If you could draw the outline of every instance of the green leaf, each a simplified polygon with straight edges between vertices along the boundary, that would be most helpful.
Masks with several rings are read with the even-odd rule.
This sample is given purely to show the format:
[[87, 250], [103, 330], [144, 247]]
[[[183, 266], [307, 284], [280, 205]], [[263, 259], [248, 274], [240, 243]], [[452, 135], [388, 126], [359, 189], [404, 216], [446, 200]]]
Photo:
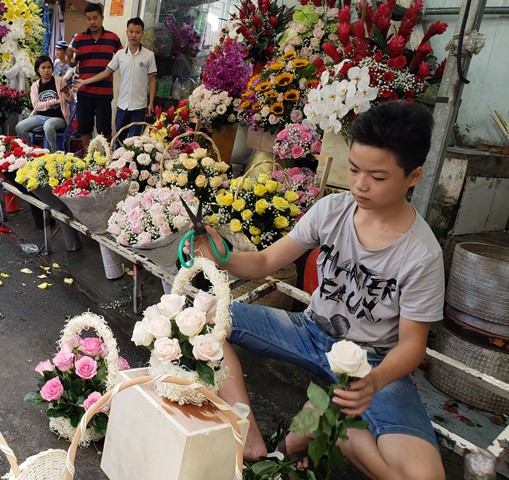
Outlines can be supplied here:
[[327, 439], [324, 435], [320, 435], [311, 440], [308, 446], [308, 450], [309, 456], [313, 463], [316, 469], [322, 457], [323, 457], [326, 452], [327, 446]]
[[330, 403], [330, 399], [327, 392], [313, 382], [310, 382], [310, 385], [308, 386], [307, 393], [309, 399], [312, 405], [321, 412], [325, 412]]
[[388, 48], [386, 40], [380, 31], [376, 26], [377, 25], [373, 25], [372, 29], [373, 39], [374, 39], [376, 44], [380, 47], [383, 53], [387, 53]]
[[325, 412], [320, 419], [320, 431], [324, 432], [325, 434], [330, 435], [337, 423], [336, 414], [333, 408], [328, 408]]
[[48, 418], [56, 418], [65, 417], [66, 415], [65, 411], [63, 410], [56, 410], [53, 408], [51, 408], [47, 410], [46, 414]]
[[52, 370], [54, 371], [45, 371], [43, 372], [43, 376], [44, 382], [47, 382], [49, 380], [58, 376], [56, 370]]
[[340, 449], [337, 445], [334, 445], [334, 446], [331, 453], [331, 459], [332, 463], [336, 469], [341, 469], [343, 465], [344, 461], [344, 458], [342, 453]]
[[313, 471], [311, 470], [307, 470], [306, 475], [307, 473], [307, 478], [310, 480], [316, 480], [316, 477]]
[[271, 460], [263, 460], [252, 465], [251, 468], [254, 473], [258, 475], [263, 473], [271, 469], [277, 468], [277, 463]]
[[80, 413], [76, 412], [75, 413], [71, 415], [69, 419], [72, 427], [75, 428], [77, 428], [82, 416]]
[[73, 383], [73, 391], [76, 395], [77, 397], [81, 395], [82, 394], [84, 385], [82, 380], [79, 378], [77, 378]]
[[292, 420], [290, 427], [290, 431], [300, 436], [304, 436], [309, 435], [315, 432], [319, 425], [320, 418], [320, 414], [316, 411], [312, 409], [307, 408], [300, 411]]
[[342, 423], [345, 428], [367, 429], [368, 427], [368, 422], [364, 420], [360, 417], [351, 417], [351, 416], [345, 418]]
[[24, 401], [30, 404], [38, 404], [45, 403], [45, 400], [43, 400], [39, 392], [30, 392], [24, 396]]
[[214, 373], [213, 369], [204, 362], [200, 361], [196, 361], [197, 368], [197, 372], [200, 378], [205, 382], [209, 384], [214, 385]]

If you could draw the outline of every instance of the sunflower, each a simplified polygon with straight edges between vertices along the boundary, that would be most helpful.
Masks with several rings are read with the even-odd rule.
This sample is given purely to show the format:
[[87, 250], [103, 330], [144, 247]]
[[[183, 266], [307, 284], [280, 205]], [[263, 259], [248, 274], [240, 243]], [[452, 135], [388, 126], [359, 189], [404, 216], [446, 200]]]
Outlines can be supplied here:
[[243, 99], [246, 99], [255, 94], [256, 93], [252, 90], [248, 90], [245, 92], [241, 94], [243, 95], [241, 95]]
[[260, 75], [259, 74], [252, 76], [247, 85], [248, 88], [252, 87], [255, 81], [260, 78]]
[[286, 86], [291, 82], [293, 81], [293, 76], [292, 74], [288, 72], [284, 72], [276, 77], [275, 81], [276, 85], [285, 86]]
[[277, 71], [281, 70], [284, 66], [284, 64], [283, 63], [279, 61], [276, 61], [269, 65], [269, 68], [272, 70]]
[[280, 57], [281, 59], [286, 61], [289, 60], [294, 59], [296, 56], [296, 52], [293, 50], [286, 53]]
[[265, 92], [264, 91], [264, 95], [267, 99], [276, 98], [278, 95], [277, 91], [273, 90], [269, 90]]
[[292, 63], [293, 67], [296, 68], [302, 68], [306, 66], [310, 63], [308, 60], [302, 59], [295, 59]]
[[253, 103], [251, 107], [254, 111], [258, 111], [261, 110], [262, 106], [259, 102], [254, 102], [256, 103]]
[[255, 87], [254, 90], [258, 92], [263, 92], [270, 89], [272, 87], [272, 83], [269, 81], [264, 81], [266, 82], [262, 82]]
[[284, 113], [284, 107], [282, 103], [280, 102], [275, 102], [270, 108], [271, 112], [277, 115], [280, 115]]
[[284, 100], [292, 101], [296, 101], [300, 98], [300, 94], [298, 90], [292, 89], [290, 90], [284, 94]]
[[250, 107], [251, 106], [251, 102], [249, 100], [245, 100], [241, 103], [240, 107], [244, 109], [246, 109]]

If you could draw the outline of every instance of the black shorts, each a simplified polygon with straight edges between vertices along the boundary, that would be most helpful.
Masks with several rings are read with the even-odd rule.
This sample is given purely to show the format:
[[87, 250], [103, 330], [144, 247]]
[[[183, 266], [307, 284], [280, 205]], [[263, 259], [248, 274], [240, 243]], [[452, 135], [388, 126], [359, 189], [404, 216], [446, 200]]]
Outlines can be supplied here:
[[94, 127], [94, 116], [96, 125], [97, 133], [107, 137], [111, 135], [112, 110], [111, 109], [111, 99], [100, 97], [94, 97], [78, 94], [77, 109], [78, 132], [85, 135], [92, 134]]

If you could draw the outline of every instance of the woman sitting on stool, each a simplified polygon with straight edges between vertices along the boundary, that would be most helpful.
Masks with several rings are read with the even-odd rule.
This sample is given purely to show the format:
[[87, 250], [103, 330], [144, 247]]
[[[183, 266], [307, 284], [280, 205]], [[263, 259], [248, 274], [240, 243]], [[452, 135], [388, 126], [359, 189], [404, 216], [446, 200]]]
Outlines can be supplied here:
[[74, 104], [74, 98], [70, 88], [62, 77], [53, 77], [53, 64], [51, 60], [48, 56], [43, 55], [37, 58], [35, 62], [35, 72], [39, 78], [31, 87], [31, 99], [34, 109], [28, 118], [19, 122], [16, 126], [17, 135], [29, 142], [29, 133], [40, 127], [43, 127], [45, 137], [51, 152], [57, 151], [56, 139], [57, 137], [56, 133], [58, 129], [65, 129], [70, 119], [70, 113], [69, 104]]

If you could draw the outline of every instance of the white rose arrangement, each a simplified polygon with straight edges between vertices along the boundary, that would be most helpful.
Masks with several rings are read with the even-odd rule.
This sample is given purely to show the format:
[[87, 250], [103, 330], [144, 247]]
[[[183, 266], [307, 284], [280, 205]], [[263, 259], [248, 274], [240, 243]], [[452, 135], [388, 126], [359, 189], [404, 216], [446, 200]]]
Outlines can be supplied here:
[[174, 294], [166, 294], [162, 296], [159, 303], [145, 309], [143, 320], [136, 323], [133, 331], [132, 340], [137, 346], [143, 346], [149, 348], [161, 363], [166, 366], [172, 364], [197, 373], [204, 382], [214, 385], [214, 372], [219, 368], [223, 355], [222, 344], [211, 334], [216, 310], [217, 299], [214, 295], [200, 290], [194, 299], [192, 306], [188, 306], [188, 300], [184, 295]]
[[164, 153], [165, 148], [163, 143], [154, 139], [147, 135], [133, 137], [129, 137], [125, 139], [122, 146], [114, 151], [112, 158], [113, 160], [109, 167], [120, 170], [126, 166], [133, 172], [129, 192], [131, 194], [142, 192], [147, 188], [158, 186], [159, 178], [160, 163], [162, 159], [169, 160], [170, 156]]
[[343, 463], [343, 456], [340, 449], [336, 444], [338, 439], [348, 440], [347, 429], [352, 428], [367, 429], [367, 422], [356, 416], [348, 416], [343, 413], [336, 403], [332, 402], [334, 389], [347, 390], [350, 382], [356, 379], [363, 378], [370, 373], [371, 367], [367, 358], [367, 352], [352, 341], [343, 340], [335, 343], [326, 355], [332, 372], [338, 374], [338, 382], [330, 386], [328, 392], [311, 382], [307, 390], [308, 398], [314, 408], [305, 408], [294, 417], [290, 430], [300, 436], [315, 436], [308, 444], [308, 454], [316, 468], [323, 456], [327, 458], [327, 471], [325, 480], [331, 479], [332, 468], [339, 469]]

